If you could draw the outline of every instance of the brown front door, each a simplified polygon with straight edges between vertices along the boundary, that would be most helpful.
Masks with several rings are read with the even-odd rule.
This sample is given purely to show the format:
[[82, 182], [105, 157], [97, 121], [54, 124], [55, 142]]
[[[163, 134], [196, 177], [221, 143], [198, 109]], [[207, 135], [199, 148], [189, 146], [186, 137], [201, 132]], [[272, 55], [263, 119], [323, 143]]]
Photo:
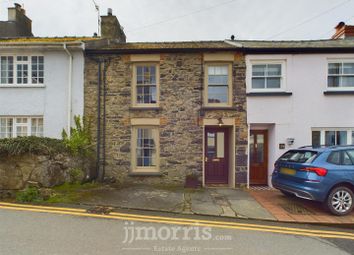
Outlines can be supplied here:
[[251, 130], [250, 137], [250, 184], [267, 184], [268, 166], [268, 134], [267, 130]]
[[229, 166], [229, 150], [228, 143], [229, 145], [228, 132], [228, 128], [218, 128], [206, 127], [205, 130], [205, 184], [228, 184]]

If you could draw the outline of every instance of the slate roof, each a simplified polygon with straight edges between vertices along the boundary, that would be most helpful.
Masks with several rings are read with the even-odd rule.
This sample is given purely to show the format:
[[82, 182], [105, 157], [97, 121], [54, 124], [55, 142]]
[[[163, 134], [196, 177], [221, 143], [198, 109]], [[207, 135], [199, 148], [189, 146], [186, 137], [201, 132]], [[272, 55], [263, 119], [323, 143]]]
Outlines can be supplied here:
[[354, 52], [354, 40], [347, 39], [330, 40], [303, 40], [281, 41], [244, 40], [206, 41], [157, 42], [136, 42], [120, 43], [113, 40], [101, 40], [89, 42], [86, 46], [87, 52], [100, 53], [146, 53], [196, 51], [241, 51], [247, 53], [275, 53], [279, 52], [288, 53], [294, 52], [303, 53], [338, 52]]
[[75, 42], [88, 41], [97, 40], [101, 38], [95, 37], [19, 37], [17, 38], [0, 38], [0, 44], [11, 44], [22, 43], [24, 44], [29, 43], [27, 44], [36, 43], [56, 43]]
[[208, 49], [226, 49], [235, 48], [235, 46], [229, 44], [224, 41], [178, 41], [174, 42], [137, 42], [119, 43], [111, 44], [101, 48], [102, 49], [201, 49], [199, 48]]
[[264, 49], [277, 48], [281, 48], [285, 49], [286, 48], [290, 49], [299, 48], [310, 48], [308, 49], [315, 48], [354, 48], [354, 40], [350, 39], [335, 39], [337, 40], [329, 39], [326, 40], [300, 40], [278, 41], [273, 41], [251, 40], [234, 40], [236, 41], [225, 40], [231, 44], [235, 44], [237, 45], [241, 44], [243, 48], [254, 49], [258, 49], [262, 48]]

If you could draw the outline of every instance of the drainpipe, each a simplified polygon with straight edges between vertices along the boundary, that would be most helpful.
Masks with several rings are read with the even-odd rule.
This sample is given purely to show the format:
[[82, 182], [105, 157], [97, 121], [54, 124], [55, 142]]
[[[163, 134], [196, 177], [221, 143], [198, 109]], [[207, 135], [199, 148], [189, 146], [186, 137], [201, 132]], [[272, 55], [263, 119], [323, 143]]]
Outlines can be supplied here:
[[100, 169], [101, 155], [100, 151], [101, 143], [101, 62], [102, 61], [98, 60], [98, 78], [97, 97], [97, 131], [96, 158], [96, 178], [99, 177], [100, 173]]
[[247, 123], [247, 152], [248, 157], [247, 158], [247, 189], [249, 189], [250, 185], [250, 126], [251, 128], [250, 123]]
[[70, 138], [71, 135], [71, 123], [72, 105], [72, 87], [73, 61], [73, 57], [72, 53], [68, 50], [67, 45], [65, 42], [63, 45], [64, 51], [68, 54], [69, 58], [69, 63], [68, 82], [68, 90], [67, 111], [67, 133]]

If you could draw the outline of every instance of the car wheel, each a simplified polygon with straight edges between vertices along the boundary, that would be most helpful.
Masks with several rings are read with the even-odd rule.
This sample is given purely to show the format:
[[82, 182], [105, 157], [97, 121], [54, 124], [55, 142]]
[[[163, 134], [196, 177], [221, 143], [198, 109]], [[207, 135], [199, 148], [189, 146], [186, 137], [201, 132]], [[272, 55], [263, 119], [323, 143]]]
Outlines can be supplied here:
[[340, 187], [334, 188], [330, 193], [327, 199], [326, 203], [327, 207], [332, 214], [340, 216], [349, 214], [352, 211], [354, 203], [353, 205], [354, 196], [353, 193], [349, 188], [342, 186]]
[[280, 190], [285, 196], [290, 197], [294, 197], [296, 196], [292, 193], [282, 190]]

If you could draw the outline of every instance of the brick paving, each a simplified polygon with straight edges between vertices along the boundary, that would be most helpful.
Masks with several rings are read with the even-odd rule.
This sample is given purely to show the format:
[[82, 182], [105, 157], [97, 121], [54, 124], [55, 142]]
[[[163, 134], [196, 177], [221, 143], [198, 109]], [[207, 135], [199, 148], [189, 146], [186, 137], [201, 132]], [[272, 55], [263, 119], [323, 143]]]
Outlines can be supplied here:
[[310, 223], [317, 223], [350, 224], [354, 224], [354, 211], [350, 214], [346, 216], [335, 216], [331, 214], [323, 209], [321, 204], [313, 201], [304, 200], [296, 197], [292, 198], [287, 197], [280, 192], [276, 190], [250, 190], [249, 192], [257, 201], [259, 203], [279, 221], [293, 222]]

